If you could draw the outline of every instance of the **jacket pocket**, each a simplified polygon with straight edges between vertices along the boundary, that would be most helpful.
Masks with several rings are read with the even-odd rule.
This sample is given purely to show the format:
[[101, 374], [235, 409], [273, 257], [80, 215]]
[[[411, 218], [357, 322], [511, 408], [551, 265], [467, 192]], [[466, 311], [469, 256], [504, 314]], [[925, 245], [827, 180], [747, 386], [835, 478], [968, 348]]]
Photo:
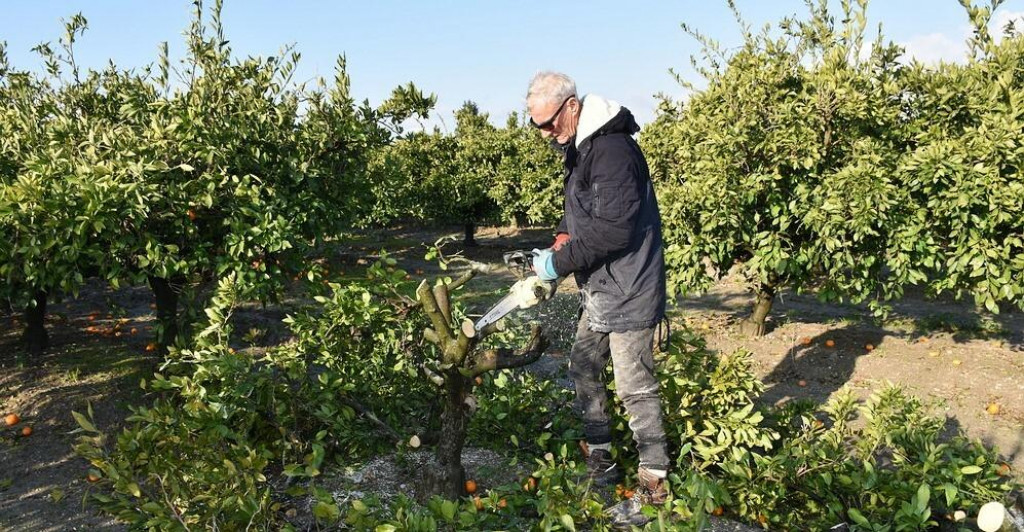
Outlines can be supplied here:
[[616, 221], [628, 216], [638, 208], [639, 198], [635, 187], [631, 184], [610, 185], [595, 183], [593, 187], [593, 210], [594, 216], [605, 220]]

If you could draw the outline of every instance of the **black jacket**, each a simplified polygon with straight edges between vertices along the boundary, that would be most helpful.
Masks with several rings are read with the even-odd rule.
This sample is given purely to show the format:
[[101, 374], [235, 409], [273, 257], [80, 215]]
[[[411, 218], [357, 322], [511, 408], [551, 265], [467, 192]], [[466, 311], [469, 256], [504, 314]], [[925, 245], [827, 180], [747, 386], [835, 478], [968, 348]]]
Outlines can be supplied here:
[[558, 230], [570, 234], [571, 240], [554, 254], [555, 271], [561, 276], [574, 273], [582, 294], [591, 329], [600, 332], [621, 332], [652, 327], [665, 316], [666, 287], [660, 215], [646, 160], [632, 135], [640, 129], [629, 110], [590, 94], [585, 99], [576, 138], [565, 150], [565, 213]]

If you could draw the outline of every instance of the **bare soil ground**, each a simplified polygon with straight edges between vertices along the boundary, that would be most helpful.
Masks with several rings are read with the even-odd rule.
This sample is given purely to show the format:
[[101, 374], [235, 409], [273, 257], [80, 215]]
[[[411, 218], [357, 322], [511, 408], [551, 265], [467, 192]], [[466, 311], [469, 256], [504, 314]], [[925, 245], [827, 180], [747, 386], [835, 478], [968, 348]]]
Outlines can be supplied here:
[[[1024, 465], [1024, 314], [1010, 312], [994, 316], [976, 312], [972, 303], [933, 301], [912, 294], [896, 304], [892, 315], [878, 323], [864, 307], [821, 303], [812, 297], [783, 293], [772, 312], [769, 333], [757, 339], [735, 333], [735, 325], [748, 311], [751, 299], [740, 279], [732, 275], [702, 297], [679, 298], [673, 311], [674, 327], [689, 326], [705, 336], [711, 349], [727, 354], [741, 348], [752, 351], [757, 370], [769, 387], [763, 400], [774, 403], [802, 397], [821, 402], [846, 385], [864, 398], [886, 380], [905, 385], [920, 397], [932, 400], [936, 413], [946, 416], [949, 432], [961, 431], [997, 447], [1020, 480]], [[145, 349], [155, 317], [149, 288], [131, 287], [115, 290], [95, 281], [86, 286], [78, 298], [51, 305], [47, 323], [51, 339], [51, 351], [41, 359], [29, 360], [19, 351], [20, 315], [0, 315], [0, 413], [17, 412], [24, 419], [19, 425], [0, 430], [0, 530], [120, 530], [124, 527], [93, 511], [87, 503], [86, 463], [71, 452], [75, 424], [70, 411], [84, 411], [91, 403], [100, 430], [116, 434], [131, 406], [152, 402], [137, 384], [152, 374], [160, 361]], [[413, 228], [368, 233], [355, 240], [329, 246], [324, 254], [330, 269], [339, 276], [356, 274], [383, 249], [415, 277], [441, 274], [435, 263], [423, 261], [425, 245], [434, 242], [444, 231]], [[571, 343], [577, 302], [573, 282], [563, 282], [557, 298], [533, 311], [552, 337], [552, 350], [533, 368], [564, 382], [566, 353]], [[291, 310], [307, 303], [296, 286], [293, 297], [276, 306], [247, 305], [236, 314], [239, 336], [252, 329], [256, 333], [237, 348], [258, 348], [286, 341], [288, 332], [279, 321]], [[504, 251], [549, 246], [550, 231], [537, 229], [483, 228], [477, 233], [478, 247], [447, 246], [446, 252], [462, 251], [467, 258], [498, 264]], [[401, 470], [384, 458], [336, 476], [347, 485], [376, 494], [402, 489]], [[501, 297], [514, 278], [507, 274], [476, 279], [468, 288], [472, 310], [481, 313]], [[466, 466], [483, 479], [495, 468], [496, 457], [482, 451], [467, 455]], [[740, 524], [717, 522], [714, 530], [744, 530]], [[23, 426], [33, 427], [31, 437], [20, 436]], [[106, 334], [87, 332], [89, 327], [112, 331]], [[1000, 406], [997, 415], [985, 410], [994, 403]]]

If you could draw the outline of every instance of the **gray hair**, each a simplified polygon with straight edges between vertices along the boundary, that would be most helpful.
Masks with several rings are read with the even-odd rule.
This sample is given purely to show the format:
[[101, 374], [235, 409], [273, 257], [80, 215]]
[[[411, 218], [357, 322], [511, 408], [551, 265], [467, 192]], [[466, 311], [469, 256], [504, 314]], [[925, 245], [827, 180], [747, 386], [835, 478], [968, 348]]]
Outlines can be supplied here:
[[571, 96], [577, 96], [575, 82], [568, 76], [562, 73], [550, 71], [544, 71], [536, 74], [532, 79], [529, 85], [526, 101], [537, 100], [544, 103], [559, 104]]

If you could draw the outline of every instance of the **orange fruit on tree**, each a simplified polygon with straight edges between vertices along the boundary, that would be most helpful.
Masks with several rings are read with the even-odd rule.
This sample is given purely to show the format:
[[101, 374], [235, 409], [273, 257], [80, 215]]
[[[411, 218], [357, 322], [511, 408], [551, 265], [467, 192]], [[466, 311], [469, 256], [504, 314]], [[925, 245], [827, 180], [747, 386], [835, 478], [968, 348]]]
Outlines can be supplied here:
[[33, 431], [33, 430], [31, 426], [26, 426], [22, 428], [21, 432], [22, 436], [26, 437], [31, 435]]
[[502, 509], [506, 507], [507, 506], [507, 502], [505, 498], [501, 498], [499, 501], [497, 506]]
[[875, 347], [874, 345], [869, 343], [865, 345], [865, 349], [870, 352], [871, 350], [872, 352]]
[[835, 341], [832, 339], [827, 339], [825, 343], [826, 347], [827, 347], [831, 348], [835, 346]]
[[475, 496], [473, 499], [473, 503], [475, 507], [478, 511], [483, 509], [483, 505], [482, 501], [479, 496]]
[[768, 520], [766, 515], [762, 513], [757, 515], [757, 519], [758, 523], [763, 526], [766, 526]]
[[477, 376], [474, 381], [476, 385], [477, 386], [481, 386], [483, 383], [483, 379], [479, 376]]
[[93, 483], [97, 482], [100, 478], [101, 477], [96, 474], [91, 472], [89, 472], [86, 478], [88, 482]]
[[711, 513], [715, 516], [720, 516], [724, 514], [724, 510], [723, 506], [717, 506]]
[[624, 498], [628, 499], [632, 498], [635, 492], [631, 489], [625, 489], [623, 493]]
[[523, 486], [523, 490], [531, 492], [535, 490], [537, 486], [537, 482], [535, 477], [529, 476]]
[[193, 221], [196, 219], [196, 214], [194, 210], [190, 209], [188, 209], [187, 214], [190, 220]]
[[987, 405], [986, 412], [991, 415], [998, 415], [1000, 411], [1000, 404], [994, 402]]
[[12, 426], [18, 424], [21, 420], [20, 416], [15, 413], [10, 413], [5, 416], [5, 422], [7, 426]]
[[472, 494], [477, 491], [477, 484], [474, 480], [470, 479], [465, 481], [465, 489], [467, 493]]
[[132, 335], [136, 335], [138, 331], [137, 328], [134, 327], [130, 329], [130, 334]]
[[806, 387], [807, 385], [807, 381], [802, 379], [797, 382], [798, 386], [802, 387]]
[[811, 337], [803, 337], [801, 341], [802, 344], [806, 346], [811, 345], [812, 341]]
[[1005, 463], [1001, 463], [997, 470], [997, 476], [1009, 476], [1011, 469], [1009, 464]]
[[157, 348], [157, 344], [153, 342], [151, 342], [146, 345], [145, 350], [145, 351], [150, 352], [155, 351]]

